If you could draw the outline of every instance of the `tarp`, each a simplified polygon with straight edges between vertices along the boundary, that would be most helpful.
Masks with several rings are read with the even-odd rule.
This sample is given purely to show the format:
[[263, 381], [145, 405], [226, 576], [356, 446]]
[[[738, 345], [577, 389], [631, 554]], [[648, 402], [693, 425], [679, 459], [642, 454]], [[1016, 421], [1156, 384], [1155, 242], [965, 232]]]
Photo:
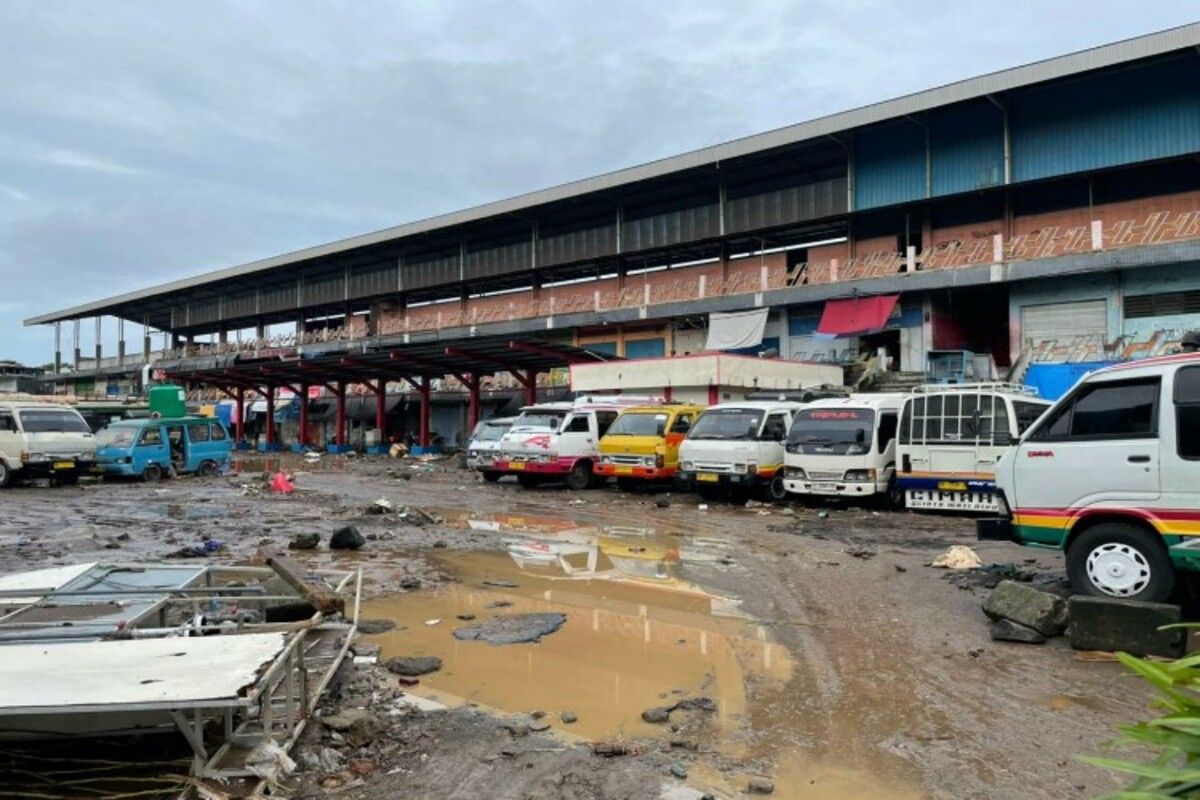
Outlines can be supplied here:
[[743, 312], [723, 313], [715, 312], [710, 314], [706, 351], [721, 351], [755, 347], [762, 342], [769, 309], [763, 308]]
[[847, 336], [872, 332], [884, 328], [898, 301], [899, 295], [881, 295], [827, 301], [816, 334], [827, 336]]
[[1023, 381], [1025, 385], [1035, 388], [1043, 399], [1054, 401], [1061, 397], [1082, 377], [1089, 372], [1117, 362], [1109, 361], [1095, 361], [1093, 362], [1063, 363], [1034, 363], [1029, 366]]

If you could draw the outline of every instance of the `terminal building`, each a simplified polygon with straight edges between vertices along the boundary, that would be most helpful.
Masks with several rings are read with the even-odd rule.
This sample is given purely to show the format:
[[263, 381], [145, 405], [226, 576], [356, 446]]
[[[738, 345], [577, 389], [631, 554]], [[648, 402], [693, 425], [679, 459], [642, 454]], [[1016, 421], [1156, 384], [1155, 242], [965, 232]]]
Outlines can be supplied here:
[[[742, 342], [737, 354], [844, 366], [847, 383], [897, 387], [932, 379], [1025, 379], [1044, 365], [1086, 365], [1167, 352], [1200, 318], [1200, 34], [1200, 23], [1017, 67], [607, 174], [34, 317], [25, 324], [54, 326], [56, 386], [81, 393], [162, 376], [236, 397], [264, 398], [273, 410], [281, 392], [331, 399], [340, 444], [347, 394], [374, 404], [379, 433], [388, 433], [389, 395], [404, 391], [416, 414], [415, 437], [427, 444], [438, 398], [459, 392], [463, 429], [492, 394], [517, 393], [526, 400], [565, 386], [567, 368], [577, 363], [699, 354], [708, 348], [711, 321], [731, 312], [758, 312], [766, 317], [757, 341]], [[79, 332], [112, 324], [145, 326], [141, 353], [128, 352], [122, 334], [116, 355], [82, 349]], [[150, 330], [165, 334], [162, 350], [152, 349]]]

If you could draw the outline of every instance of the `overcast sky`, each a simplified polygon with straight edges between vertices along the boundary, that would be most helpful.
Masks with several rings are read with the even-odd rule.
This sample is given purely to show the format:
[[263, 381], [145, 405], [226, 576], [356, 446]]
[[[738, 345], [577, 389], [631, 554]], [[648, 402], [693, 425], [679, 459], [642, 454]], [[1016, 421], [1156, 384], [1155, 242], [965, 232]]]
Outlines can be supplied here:
[[[0, 14], [0, 357], [41, 364], [53, 357], [52, 327], [22, 328], [24, 318], [110, 295], [576, 179], [999, 69], [1193, 21], [1196, 7], [1180, 2], [1140, 3], [1069, 0], [1065, 2], [769, 2], [498, 0], [412, 2], [97, 2], [3, 1]], [[140, 334], [130, 327], [131, 350], [140, 350]], [[93, 346], [92, 329], [84, 325], [85, 353]]]

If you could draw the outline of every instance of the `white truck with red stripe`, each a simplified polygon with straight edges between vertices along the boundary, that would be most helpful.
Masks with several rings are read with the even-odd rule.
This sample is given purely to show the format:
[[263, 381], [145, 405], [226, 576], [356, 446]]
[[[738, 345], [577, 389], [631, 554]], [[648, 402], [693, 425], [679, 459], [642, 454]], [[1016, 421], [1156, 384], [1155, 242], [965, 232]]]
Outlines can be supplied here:
[[662, 399], [619, 395], [606, 397], [586, 396], [571, 402], [554, 402], [525, 407], [501, 440], [492, 469], [501, 473], [516, 475], [521, 487], [530, 488], [546, 482], [561, 481], [577, 491], [601, 484], [605, 480], [594, 474], [594, 466], [599, 458], [599, 441], [623, 408], [657, 402]]

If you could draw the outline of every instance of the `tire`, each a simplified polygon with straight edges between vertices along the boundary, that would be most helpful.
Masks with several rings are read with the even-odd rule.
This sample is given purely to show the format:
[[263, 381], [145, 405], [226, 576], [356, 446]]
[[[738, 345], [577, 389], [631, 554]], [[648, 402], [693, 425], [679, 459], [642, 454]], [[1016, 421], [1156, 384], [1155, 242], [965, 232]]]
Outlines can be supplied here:
[[777, 473], [772, 479], [760, 488], [760, 493], [764, 501], [775, 503], [786, 501], [788, 494], [784, 482], [782, 473]]
[[486, 470], [481, 473], [485, 481], [491, 483], [495, 483], [502, 477], [502, 473], [492, 470]]
[[520, 486], [525, 489], [531, 489], [537, 487], [541, 482], [539, 477], [537, 476], [525, 473], [519, 473], [517, 476], [517, 480]]
[[641, 482], [636, 479], [630, 478], [617, 478], [616, 481], [617, 487], [621, 490], [627, 492], [635, 492], [640, 488]]
[[592, 487], [593, 483], [593, 475], [591, 462], [584, 460], [580, 460], [575, 463], [565, 479], [565, 483], [570, 489], [578, 491], [587, 489]]
[[715, 486], [704, 485], [697, 488], [697, 492], [701, 500], [708, 502], [716, 501], [722, 497], [723, 493], [721, 487]]
[[196, 471], [196, 475], [200, 477], [211, 477], [216, 475], [218, 471], [216, 463], [210, 460], [205, 460], [199, 464]]
[[69, 473], [65, 473], [57, 477], [57, 481], [59, 485], [65, 486], [78, 485], [79, 475], [76, 471]]
[[14, 477], [13, 472], [2, 459], [0, 462], [0, 488], [6, 488], [12, 485]]
[[899, 487], [894, 475], [888, 485], [886, 492], [881, 496], [883, 504], [890, 509], [901, 510], [905, 508], [905, 491]]
[[163, 476], [163, 472], [160, 466], [155, 464], [151, 464], [144, 468], [141, 476], [143, 481], [149, 483], [155, 483], [161, 480]]
[[1169, 598], [1175, 586], [1175, 571], [1160, 536], [1133, 524], [1118, 522], [1104, 522], [1085, 530], [1068, 547], [1066, 556], [1067, 572], [1072, 588], [1079, 594], [1161, 603]]

